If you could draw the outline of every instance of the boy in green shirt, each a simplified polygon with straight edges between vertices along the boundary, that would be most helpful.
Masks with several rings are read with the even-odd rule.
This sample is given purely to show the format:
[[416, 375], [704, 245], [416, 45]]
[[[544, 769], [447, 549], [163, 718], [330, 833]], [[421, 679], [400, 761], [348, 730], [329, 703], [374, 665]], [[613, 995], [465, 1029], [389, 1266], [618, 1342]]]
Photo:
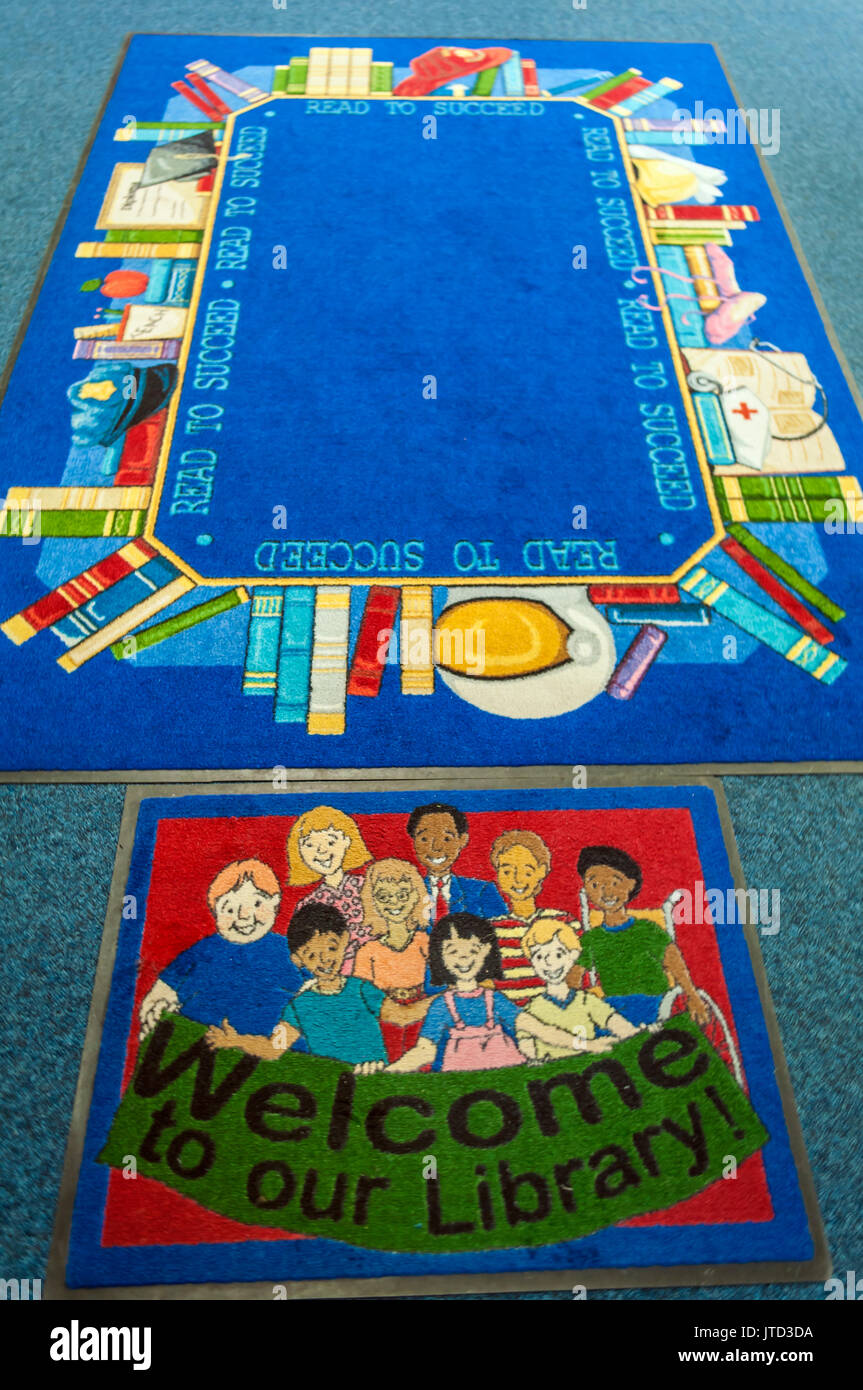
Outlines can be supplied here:
[[581, 965], [586, 970], [596, 970], [606, 1001], [634, 1024], [650, 1024], [656, 1022], [662, 998], [669, 988], [679, 985], [682, 989], [690, 1016], [703, 1027], [708, 1022], [709, 1012], [695, 988], [681, 953], [662, 926], [650, 920], [633, 916], [629, 910], [629, 902], [642, 888], [641, 868], [632, 857], [622, 850], [607, 846], [588, 846], [581, 851], [577, 866], [590, 902], [603, 914], [602, 924], [585, 932], [582, 941]]
[[[572, 1051], [605, 1052], [618, 1040], [635, 1035], [640, 1030], [617, 1012], [608, 1001], [573, 985], [571, 980], [580, 976], [579, 960], [581, 943], [575, 929], [567, 922], [549, 917], [536, 920], [523, 935], [523, 947], [537, 976], [545, 982], [545, 991], [531, 999], [523, 1011], [541, 1022], [566, 1031], [573, 1036], [572, 1049], [555, 1046], [517, 1029], [516, 1036], [520, 1049], [527, 1057], [539, 1060], [557, 1059], [571, 1055]], [[596, 1037], [597, 1028], [605, 1030], [610, 1036]]]

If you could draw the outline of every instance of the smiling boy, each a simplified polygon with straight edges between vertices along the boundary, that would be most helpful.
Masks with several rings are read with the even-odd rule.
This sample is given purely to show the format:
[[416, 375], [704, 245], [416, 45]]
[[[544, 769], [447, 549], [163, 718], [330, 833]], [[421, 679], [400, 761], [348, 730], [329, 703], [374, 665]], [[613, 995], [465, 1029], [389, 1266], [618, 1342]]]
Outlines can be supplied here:
[[160, 971], [159, 978], [147, 993], [140, 1008], [141, 1039], [151, 1032], [163, 1012], [178, 1012], [205, 1025], [220, 1022], [229, 1011], [245, 1032], [268, 1032], [279, 1019], [288, 999], [301, 987], [301, 976], [292, 962], [286, 937], [272, 933], [281, 901], [279, 882], [273, 870], [260, 860], [250, 859], [230, 863], [216, 875], [208, 890], [208, 904], [217, 929], [182, 952]]
[[493, 882], [458, 876], [453, 872], [457, 860], [469, 842], [469, 831], [467, 817], [456, 807], [442, 803], [431, 803], [416, 808], [407, 821], [407, 832], [413, 843], [415, 854], [425, 876], [425, 882], [432, 901], [432, 923], [451, 913], [469, 912], [482, 917], [493, 918], [505, 912], [505, 904]]
[[[581, 953], [581, 941], [571, 925], [546, 918], [537, 921], [525, 931], [523, 946], [535, 973], [544, 983], [544, 989], [526, 1005], [523, 1013], [545, 1024], [562, 1029], [573, 1036], [573, 1046], [565, 1048], [550, 1044], [522, 1029], [517, 1032], [517, 1042], [525, 1056], [539, 1060], [555, 1059], [571, 1055], [572, 1049], [591, 1052], [607, 1051], [618, 1040], [635, 1035], [640, 1030], [625, 1019], [608, 1001], [571, 984]], [[596, 1028], [606, 1030], [610, 1036], [596, 1038]]]
[[386, 1054], [379, 1019], [386, 993], [365, 979], [341, 973], [350, 938], [347, 924], [336, 908], [322, 903], [306, 903], [296, 910], [288, 927], [287, 942], [296, 965], [309, 972], [312, 977], [283, 1008], [280, 1021], [269, 1036], [244, 1033], [225, 1017], [221, 1027], [210, 1027], [206, 1041], [212, 1049], [235, 1048], [266, 1060], [274, 1060], [302, 1041], [311, 1053], [354, 1064], [386, 1061]]
[[607, 1001], [633, 1023], [655, 1023], [664, 993], [671, 987], [681, 985], [690, 1017], [703, 1026], [708, 1021], [709, 1013], [694, 985], [680, 950], [658, 923], [632, 914], [628, 903], [640, 892], [643, 880], [640, 865], [625, 851], [609, 846], [589, 846], [581, 850], [577, 867], [589, 899], [602, 914], [603, 922], [583, 934], [581, 964], [587, 970], [595, 970]]

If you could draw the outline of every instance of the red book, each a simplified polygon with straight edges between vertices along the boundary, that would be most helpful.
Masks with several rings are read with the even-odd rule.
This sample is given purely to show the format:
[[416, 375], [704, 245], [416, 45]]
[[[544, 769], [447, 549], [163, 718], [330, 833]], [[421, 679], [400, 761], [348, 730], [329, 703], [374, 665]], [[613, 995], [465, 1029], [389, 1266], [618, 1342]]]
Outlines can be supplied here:
[[222, 116], [231, 115], [231, 109], [198, 74], [187, 72], [187, 80], [207, 103]]
[[654, 208], [646, 207], [648, 219], [657, 221], [692, 220], [710, 222], [751, 221], [760, 221], [760, 215], [757, 208], [751, 205], [725, 205], [721, 204], [707, 205], [661, 205]]
[[540, 88], [538, 82], [538, 74], [536, 64], [534, 60], [526, 59], [522, 59], [521, 64], [524, 86], [524, 93], [526, 97], [538, 97], [540, 94]]
[[117, 471], [112, 481], [113, 486], [151, 486], [154, 480], [162, 438], [167, 417], [166, 408], [133, 426], [126, 433]]
[[19, 645], [37, 633], [49, 627], [155, 557], [157, 553], [149, 543], [141, 539], [136, 539], [45, 595], [2, 624], [2, 631], [14, 642]]
[[654, 84], [644, 77], [636, 76], [591, 100], [590, 105], [603, 110], [609, 110], [617, 104], [624, 101], [628, 98]]
[[395, 630], [395, 622], [400, 600], [400, 591], [397, 587], [373, 586], [369, 590], [354, 652], [347, 689], [348, 695], [377, 696], [380, 689], [385, 663], [380, 660], [382, 649], [385, 656], [388, 643], [382, 633], [390, 633], [390, 641]]
[[673, 604], [679, 602], [679, 592], [676, 585], [670, 584], [628, 585], [616, 584], [588, 585], [588, 595], [591, 602], [596, 605], [618, 605], [630, 603], [645, 604]]
[[819, 643], [826, 644], [833, 641], [834, 635], [804, 607], [800, 600], [736, 540], [727, 536], [721, 543], [721, 547], [758, 585], [761, 589], [779, 605], [790, 618]]
[[176, 81], [171, 84], [172, 88], [190, 102], [196, 109], [202, 113], [211, 121], [219, 121], [223, 118], [221, 112], [213, 106], [184, 81]]

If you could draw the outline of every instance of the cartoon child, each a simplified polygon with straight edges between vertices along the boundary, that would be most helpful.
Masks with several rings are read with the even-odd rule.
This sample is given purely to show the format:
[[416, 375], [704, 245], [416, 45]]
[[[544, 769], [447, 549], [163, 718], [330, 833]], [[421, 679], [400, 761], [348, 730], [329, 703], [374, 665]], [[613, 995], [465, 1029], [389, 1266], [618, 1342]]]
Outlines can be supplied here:
[[540, 836], [531, 831], [513, 830], [499, 835], [492, 844], [490, 856], [496, 875], [497, 887], [509, 903], [509, 913], [494, 920], [503, 966], [503, 979], [497, 982], [497, 988], [520, 1006], [544, 991], [544, 980], [537, 977], [524, 946], [524, 937], [530, 924], [540, 919], [551, 918], [560, 924], [571, 923], [576, 925], [566, 913], [547, 908], [539, 909], [536, 900], [551, 867], [551, 852]]
[[151, 1032], [163, 1012], [178, 1012], [201, 1023], [214, 1024], [230, 1012], [245, 1032], [269, 1032], [279, 1020], [287, 1000], [299, 989], [303, 979], [291, 960], [286, 938], [272, 932], [281, 901], [279, 881], [271, 868], [258, 859], [231, 862], [218, 873], [208, 889], [208, 902], [217, 929], [179, 954], [160, 974], [140, 1006], [141, 1039]]
[[347, 924], [337, 909], [329, 904], [305, 901], [295, 912], [288, 927], [287, 941], [295, 963], [312, 976], [283, 1008], [280, 1021], [269, 1036], [243, 1034], [225, 1017], [221, 1027], [208, 1028], [207, 1043], [212, 1049], [237, 1048], [253, 1056], [272, 1061], [303, 1041], [310, 1052], [352, 1064], [377, 1063], [383, 1067], [386, 1054], [379, 1022], [380, 1009], [386, 997], [383, 991], [367, 980], [343, 972], [344, 958], [351, 938]]
[[460, 810], [448, 804], [432, 803], [415, 808], [407, 821], [407, 833], [412, 840], [416, 857], [426, 875], [426, 885], [432, 901], [432, 920], [436, 921], [449, 914], [467, 912], [491, 918], [505, 913], [505, 904], [494, 884], [488, 881], [458, 876], [453, 873], [454, 864], [469, 841], [468, 819]]
[[408, 1072], [431, 1066], [431, 1071], [468, 1070], [503, 1067], [522, 1063], [524, 1059], [515, 1041], [518, 1031], [531, 1035], [552, 1046], [573, 1050], [573, 1036], [560, 1028], [548, 1024], [519, 1009], [500, 992], [480, 986], [481, 979], [488, 974], [499, 979], [501, 967], [494, 923], [470, 913], [456, 913], [439, 920], [431, 930], [429, 955], [433, 982], [446, 986], [445, 992], [431, 1002], [415, 1046], [385, 1069], [394, 1072]]
[[[525, 1008], [525, 1014], [563, 1030], [575, 1039], [576, 1050], [591, 1052], [607, 1051], [617, 1040], [633, 1036], [640, 1030], [618, 1013], [608, 1001], [573, 985], [570, 980], [581, 975], [578, 963], [582, 943], [571, 924], [541, 917], [528, 927], [523, 940], [524, 951], [529, 957], [534, 971], [545, 983], [544, 992], [533, 997]], [[557, 1059], [571, 1054], [573, 1047], [563, 1048], [548, 1044], [518, 1028], [517, 1041], [525, 1056], [539, 1060]], [[612, 1036], [596, 1037], [597, 1028], [605, 1030]]]
[[371, 863], [366, 874], [362, 891], [365, 924], [371, 928], [372, 938], [357, 950], [354, 968], [355, 976], [369, 980], [387, 994], [381, 1013], [381, 1027], [389, 1060], [394, 1061], [414, 1045], [430, 1001], [424, 990], [424, 980], [429, 950], [428, 926], [431, 904], [421, 876], [413, 865], [403, 860], [390, 858]]
[[340, 810], [326, 806], [318, 806], [301, 815], [291, 829], [287, 843], [289, 874], [288, 882], [292, 887], [317, 882], [317, 886], [303, 899], [303, 903], [318, 902], [337, 908], [348, 925], [350, 938], [343, 965], [344, 973], [351, 973], [357, 947], [369, 939], [370, 931], [363, 923], [363, 909], [361, 899], [362, 877], [349, 871], [365, 865], [371, 858], [356, 822]]
[[696, 991], [680, 951], [658, 923], [632, 915], [629, 906], [630, 900], [640, 892], [643, 880], [640, 866], [623, 850], [607, 846], [590, 846], [582, 849], [577, 866], [589, 899], [602, 913], [603, 923], [583, 934], [580, 964], [587, 970], [595, 970], [608, 1003], [634, 1024], [650, 1024], [656, 1022], [662, 997], [670, 986], [682, 986], [689, 1014], [702, 1026], [708, 1021], [708, 1009]]

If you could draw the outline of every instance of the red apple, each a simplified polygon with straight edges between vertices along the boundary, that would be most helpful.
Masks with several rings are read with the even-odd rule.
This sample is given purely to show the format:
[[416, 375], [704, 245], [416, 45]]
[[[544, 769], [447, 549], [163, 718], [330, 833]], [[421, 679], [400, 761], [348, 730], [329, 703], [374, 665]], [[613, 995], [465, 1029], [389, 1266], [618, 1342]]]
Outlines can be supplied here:
[[149, 282], [149, 276], [141, 271], [129, 269], [118, 269], [110, 272], [104, 279], [99, 292], [109, 298], [124, 299], [136, 297], [144, 292]]

